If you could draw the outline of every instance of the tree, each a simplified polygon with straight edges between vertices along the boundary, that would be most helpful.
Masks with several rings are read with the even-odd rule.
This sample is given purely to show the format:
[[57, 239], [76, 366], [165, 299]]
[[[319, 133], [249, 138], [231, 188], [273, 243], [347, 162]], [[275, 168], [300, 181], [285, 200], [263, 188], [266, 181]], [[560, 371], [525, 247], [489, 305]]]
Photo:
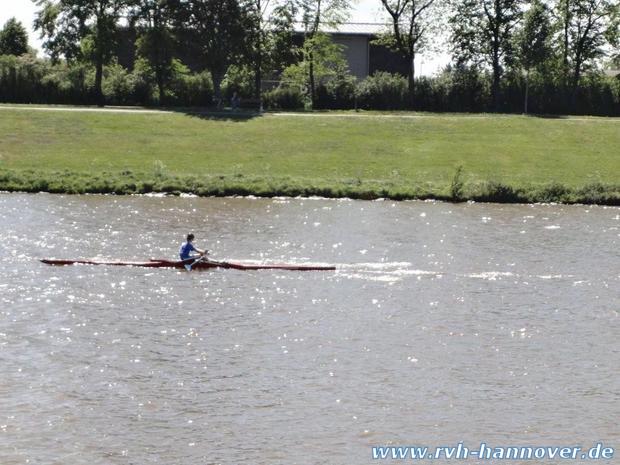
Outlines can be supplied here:
[[414, 99], [415, 75], [415, 57], [427, 44], [427, 35], [441, 22], [439, 17], [440, 7], [445, 3], [441, 0], [381, 0], [383, 6], [391, 18], [391, 32], [382, 37], [380, 42], [402, 54], [409, 61], [408, 84], [410, 98]]
[[146, 60], [154, 73], [159, 95], [159, 102], [161, 106], [165, 101], [165, 91], [174, 74], [174, 57], [175, 39], [171, 31], [171, 14], [167, 0], [141, 0], [135, 7], [131, 15], [132, 21], [136, 22], [140, 30], [139, 36], [136, 42], [136, 50], [138, 55]]
[[584, 72], [593, 67], [597, 59], [601, 58], [606, 55], [606, 47], [617, 45], [619, 32], [620, 12], [620, 3], [616, 0], [559, 0], [556, 5], [555, 12], [561, 35], [560, 39], [563, 69], [565, 82], [570, 84], [573, 90], [573, 100], [575, 99], [577, 86]]
[[263, 60], [263, 69], [270, 73], [276, 73], [280, 71], [298, 58], [299, 54], [298, 47], [294, 44], [296, 5], [290, 0], [276, 6], [271, 13], [269, 20], [270, 26], [265, 37]]
[[340, 75], [346, 75], [348, 71], [346, 60], [344, 59], [342, 46], [334, 43], [329, 35], [318, 31], [312, 38], [306, 39], [301, 50], [301, 59], [299, 62], [289, 66], [283, 71], [283, 80], [289, 83], [294, 83], [302, 87], [307, 87], [310, 92], [309, 84], [310, 67], [312, 67], [315, 84], [324, 84], [330, 79]]
[[95, 68], [95, 97], [99, 106], [104, 106], [104, 100], [102, 88], [103, 72], [103, 66], [111, 61], [115, 44], [117, 27], [120, 16], [129, 4], [129, 0], [34, 0], [37, 5], [42, 8], [38, 11], [35, 21], [35, 29], [41, 31], [41, 37], [45, 39], [44, 47], [53, 59], [57, 61], [60, 56], [64, 56], [68, 60], [77, 59], [87, 61], [93, 64]]
[[308, 79], [311, 98], [314, 103], [316, 99], [316, 84], [314, 56], [318, 51], [317, 47], [325, 43], [323, 39], [315, 40], [315, 36], [321, 32], [321, 26], [336, 27], [344, 22], [348, 16], [351, 3], [346, 0], [296, 0], [301, 16], [301, 21], [304, 28], [304, 39], [305, 59], [308, 65]]
[[187, 45], [196, 47], [201, 55], [204, 66], [211, 73], [217, 104], [221, 106], [221, 83], [231, 62], [239, 61], [246, 45], [246, 27], [248, 23], [248, 11], [236, 0], [171, 0], [171, 7], [179, 27], [189, 30], [192, 43]]
[[536, 69], [544, 63], [550, 55], [550, 50], [549, 41], [551, 34], [551, 25], [549, 12], [545, 4], [538, 0], [533, 0], [529, 10], [525, 13], [523, 28], [519, 32], [517, 42], [518, 53], [520, 62], [525, 72], [525, 82], [524, 113], [528, 113], [529, 77], [531, 69]]
[[20, 56], [28, 52], [28, 36], [26, 31], [21, 22], [19, 22], [14, 18], [10, 18], [5, 24], [2, 30], [0, 30], [0, 55], [11, 55]]
[[[294, 33], [295, 17], [297, 10], [294, 0], [249, 0], [249, 8], [250, 26], [248, 30], [247, 58], [254, 73], [254, 93], [256, 98], [261, 100], [261, 89], [264, 74], [271, 76], [277, 74], [299, 57], [298, 49], [294, 43]], [[271, 10], [268, 15], [267, 10]]]
[[261, 94], [262, 71], [265, 52], [265, 47], [269, 30], [266, 26], [269, 23], [264, 20], [267, 10], [270, 4], [270, 0], [246, 0], [247, 4], [246, 7], [248, 14], [249, 26], [246, 31], [248, 39], [247, 48], [247, 54], [254, 71], [254, 90], [255, 98], [260, 100]]
[[490, 66], [492, 71], [492, 85], [491, 90], [494, 110], [499, 111], [499, 99], [501, 78], [505, 68], [511, 66], [515, 60], [514, 39], [515, 29], [522, 16], [522, 6], [523, 0], [458, 0], [455, 11], [451, 18], [453, 52], [458, 66], [470, 64]]

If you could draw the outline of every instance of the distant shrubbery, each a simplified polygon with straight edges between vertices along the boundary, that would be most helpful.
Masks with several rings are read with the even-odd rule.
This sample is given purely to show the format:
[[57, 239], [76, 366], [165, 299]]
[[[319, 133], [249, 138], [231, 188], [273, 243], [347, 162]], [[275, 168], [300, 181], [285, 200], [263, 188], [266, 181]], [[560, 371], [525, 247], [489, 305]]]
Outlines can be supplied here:
[[294, 110], [304, 109], [307, 103], [306, 97], [303, 91], [298, 86], [292, 86], [282, 85], [264, 93], [263, 96], [263, 103], [265, 107], [271, 109]]
[[405, 109], [409, 106], [408, 89], [407, 79], [399, 75], [396, 75], [385, 72], [378, 72], [364, 80], [358, 85], [357, 90], [358, 103], [361, 108], [368, 109], [392, 110], [399, 109]]
[[[414, 110], [441, 112], [491, 112], [491, 79], [489, 75], [467, 68], [449, 68], [437, 76], [419, 78], [416, 82], [414, 99], [410, 97], [406, 78], [381, 71], [358, 82], [350, 75], [342, 72], [316, 86], [314, 109]], [[21, 56], [0, 56], [0, 101], [11, 103], [72, 104], [96, 104], [94, 88], [95, 72], [92, 66], [84, 64], [53, 63], [49, 60], [26, 54]], [[529, 111], [535, 114], [584, 114], [610, 116], [620, 116], [620, 79], [591, 75], [584, 77], [575, 91], [538, 73], [530, 75], [529, 100]], [[146, 62], [139, 60], [132, 72], [113, 62], [104, 68], [103, 91], [106, 105], [159, 105], [156, 82], [152, 71]], [[193, 73], [177, 60], [163, 104], [179, 106], [208, 106], [213, 104], [213, 84], [209, 72]], [[263, 93], [263, 103], [266, 109], [303, 109], [311, 106], [311, 99], [304, 87], [296, 84], [285, 83], [280, 86]], [[501, 90], [500, 111], [508, 113], [519, 113], [523, 112], [524, 78], [514, 74], [503, 81]], [[235, 90], [244, 99], [252, 97], [252, 74], [242, 68], [231, 67], [222, 84], [223, 94], [227, 101]]]
[[[469, 68], [456, 69], [448, 68], [435, 77], [422, 77], [416, 80], [415, 94], [413, 100], [409, 92], [407, 79], [401, 75], [379, 72], [361, 81], [357, 81], [349, 75], [338, 76], [318, 86], [314, 109], [414, 110], [436, 112], [492, 112], [491, 76]], [[546, 115], [561, 114], [581, 114], [607, 116], [620, 116], [620, 79], [606, 77], [593, 74], [583, 78], [575, 91], [571, 88], [537, 73], [531, 73], [529, 90], [529, 113]], [[513, 76], [505, 78], [500, 90], [500, 111], [507, 113], [523, 113], [525, 85], [523, 76]], [[270, 105], [269, 108], [284, 108], [280, 105]]]
[[[48, 59], [41, 59], [27, 54], [18, 57], [9, 55], [0, 56], [0, 101], [8, 103], [75, 104], [96, 104], [96, 98], [94, 90], [95, 72], [94, 67], [84, 64], [68, 64], [64, 62], [53, 64]], [[111, 105], [155, 105], [159, 103], [153, 74], [146, 63], [139, 61], [131, 72], [116, 63], [104, 67], [103, 92], [106, 104]], [[207, 106], [212, 104], [213, 96], [213, 86], [209, 72], [192, 73], [184, 66], [178, 62], [166, 96], [166, 104], [185, 106]]]

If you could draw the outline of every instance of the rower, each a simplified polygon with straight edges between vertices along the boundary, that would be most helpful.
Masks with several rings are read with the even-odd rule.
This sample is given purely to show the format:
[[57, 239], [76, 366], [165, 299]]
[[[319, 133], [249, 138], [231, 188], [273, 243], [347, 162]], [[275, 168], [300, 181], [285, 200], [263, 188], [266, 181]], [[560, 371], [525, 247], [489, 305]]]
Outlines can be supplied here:
[[[186, 242], [183, 243], [180, 248], [179, 254], [182, 261], [185, 261], [201, 257], [207, 254], [209, 250], [202, 250], [197, 248], [193, 245], [193, 241], [195, 237], [191, 232], [186, 238]], [[192, 254], [193, 251], [199, 254], [198, 256]]]

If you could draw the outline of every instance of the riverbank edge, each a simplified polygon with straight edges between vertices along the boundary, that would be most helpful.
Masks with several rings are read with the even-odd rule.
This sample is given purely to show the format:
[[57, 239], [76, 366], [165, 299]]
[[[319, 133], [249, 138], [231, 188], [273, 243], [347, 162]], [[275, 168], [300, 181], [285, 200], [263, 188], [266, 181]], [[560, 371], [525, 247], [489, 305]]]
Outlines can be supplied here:
[[128, 195], [158, 193], [175, 195], [191, 194], [203, 197], [255, 196], [260, 197], [305, 197], [346, 198], [364, 200], [388, 199], [393, 200], [435, 200], [451, 202], [473, 201], [478, 202], [531, 204], [535, 203], [590, 204], [612, 206], [620, 206], [620, 185], [592, 182], [579, 187], [568, 186], [558, 182], [551, 182], [540, 185], [515, 186], [492, 180], [469, 182], [462, 180], [457, 176], [450, 182], [442, 183], [407, 184], [406, 180], [390, 181], [355, 179], [336, 179], [274, 178], [266, 176], [222, 175], [200, 176], [184, 175], [152, 175], [127, 171], [116, 173], [101, 173], [97, 175], [68, 171], [40, 172], [32, 170], [14, 170], [0, 169], [0, 191], [33, 193], [44, 192], [58, 194], [105, 194]]

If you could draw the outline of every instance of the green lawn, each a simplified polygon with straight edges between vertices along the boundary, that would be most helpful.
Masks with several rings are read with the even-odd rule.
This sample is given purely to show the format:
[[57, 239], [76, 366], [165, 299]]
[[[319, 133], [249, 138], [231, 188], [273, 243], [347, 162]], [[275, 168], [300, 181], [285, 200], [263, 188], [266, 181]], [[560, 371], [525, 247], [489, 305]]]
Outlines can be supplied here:
[[[463, 198], [492, 199], [498, 189], [508, 197], [504, 200], [543, 200], [588, 201], [587, 196], [579, 199], [578, 191], [597, 192], [609, 199], [589, 199], [614, 204], [620, 185], [620, 119], [587, 118], [549, 119], [515, 116], [421, 115], [415, 118], [397, 115], [342, 113], [287, 115], [272, 114], [235, 120], [178, 113], [112, 113], [0, 109], [0, 189], [81, 192], [138, 192], [157, 190], [197, 191], [202, 194], [255, 193], [259, 195], [313, 193], [338, 196], [410, 198], [414, 197]], [[462, 166], [463, 190], [451, 187], [457, 166]], [[549, 192], [560, 197], [547, 199]]]

